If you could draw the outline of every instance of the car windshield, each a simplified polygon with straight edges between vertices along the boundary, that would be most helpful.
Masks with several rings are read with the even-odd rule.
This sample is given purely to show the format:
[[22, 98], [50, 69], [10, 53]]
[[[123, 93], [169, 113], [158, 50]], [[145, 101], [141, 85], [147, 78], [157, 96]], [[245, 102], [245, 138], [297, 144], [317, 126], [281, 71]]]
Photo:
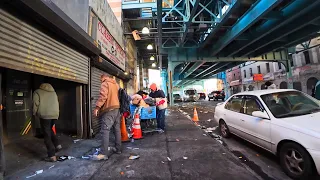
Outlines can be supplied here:
[[220, 91], [213, 91], [212, 94], [220, 94]]
[[187, 95], [195, 95], [196, 93], [196, 91], [194, 90], [186, 90], [185, 93]]
[[288, 91], [284, 92], [280, 92], [264, 95], [261, 96], [262, 99], [268, 107], [273, 115], [277, 118], [281, 118], [297, 116], [309, 114], [313, 113], [318, 112], [320, 111], [320, 107], [319, 103], [318, 103], [310, 97], [300, 92], [296, 91]]

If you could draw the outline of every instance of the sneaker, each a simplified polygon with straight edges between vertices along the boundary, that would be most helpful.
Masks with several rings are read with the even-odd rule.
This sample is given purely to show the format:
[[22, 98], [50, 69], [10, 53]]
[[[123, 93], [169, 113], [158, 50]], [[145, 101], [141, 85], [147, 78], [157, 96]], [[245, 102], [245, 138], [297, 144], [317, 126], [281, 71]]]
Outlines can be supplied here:
[[61, 147], [63, 146], [60, 145], [56, 146], [55, 150], [56, 148], [56, 152], [58, 152], [63, 148]]
[[94, 160], [108, 160], [108, 157], [106, 155], [100, 154], [98, 155], [93, 155], [92, 158]]
[[47, 157], [43, 160], [45, 161], [50, 162], [56, 162], [57, 160], [56, 156], [51, 156], [53, 157]]
[[112, 148], [112, 151], [117, 154], [121, 154], [122, 153], [121, 150], [117, 150], [116, 148]]

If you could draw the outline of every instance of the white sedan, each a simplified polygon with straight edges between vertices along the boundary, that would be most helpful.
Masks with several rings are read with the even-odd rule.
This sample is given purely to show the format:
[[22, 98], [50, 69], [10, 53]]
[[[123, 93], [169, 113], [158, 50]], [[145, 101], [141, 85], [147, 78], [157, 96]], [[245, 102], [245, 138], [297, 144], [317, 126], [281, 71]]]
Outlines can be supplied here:
[[306, 179], [315, 173], [320, 173], [320, 105], [319, 101], [300, 91], [284, 89], [274, 89], [270, 90], [264, 90], [244, 92], [232, 96], [225, 102], [217, 105], [215, 111], [214, 119], [218, 122], [222, 136], [226, 138], [233, 134], [238, 136], [279, 156], [281, 165], [287, 175], [295, 179]]

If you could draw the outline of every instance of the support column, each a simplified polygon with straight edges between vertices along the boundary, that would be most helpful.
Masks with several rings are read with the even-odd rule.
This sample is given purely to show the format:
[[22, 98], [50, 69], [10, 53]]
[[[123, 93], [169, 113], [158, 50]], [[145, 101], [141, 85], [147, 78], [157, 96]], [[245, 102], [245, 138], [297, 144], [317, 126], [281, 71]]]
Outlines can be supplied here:
[[287, 63], [287, 67], [288, 65], [287, 70], [287, 74], [286, 72], [287, 75], [288, 89], [293, 89], [293, 78], [292, 73], [291, 62], [288, 58]]
[[140, 59], [139, 68], [139, 89], [142, 90], [144, 89], [143, 84], [144, 79], [143, 78], [143, 63], [142, 59]]
[[170, 106], [172, 106], [174, 104], [173, 99], [173, 78], [174, 68], [172, 62], [171, 63], [169, 59], [168, 66], [168, 75], [169, 85], [168, 90], [170, 102]]

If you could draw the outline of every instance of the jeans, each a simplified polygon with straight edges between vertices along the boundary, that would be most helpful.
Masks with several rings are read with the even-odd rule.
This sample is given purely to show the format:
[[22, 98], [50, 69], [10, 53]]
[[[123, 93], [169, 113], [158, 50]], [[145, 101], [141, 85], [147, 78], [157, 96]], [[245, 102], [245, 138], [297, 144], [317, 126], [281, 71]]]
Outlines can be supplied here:
[[156, 111], [157, 127], [158, 128], [164, 130], [165, 130], [165, 113], [166, 109], [162, 109], [162, 110], [157, 109]]
[[58, 140], [52, 129], [52, 128], [55, 124], [55, 120], [53, 119], [40, 119], [40, 124], [44, 134], [44, 142], [46, 146], [47, 149], [48, 157], [52, 157], [55, 156], [56, 148], [59, 144]]
[[101, 129], [102, 139], [102, 144], [101, 153], [105, 155], [109, 155], [108, 150], [109, 144], [109, 140], [110, 132], [111, 128], [114, 128], [115, 142], [115, 147], [117, 151], [120, 151], [121, 149], [121, 132], [120, 128], [121, 116], [119, 109], [115, 109], [105, 113], [101, 116], [102, 125]]

